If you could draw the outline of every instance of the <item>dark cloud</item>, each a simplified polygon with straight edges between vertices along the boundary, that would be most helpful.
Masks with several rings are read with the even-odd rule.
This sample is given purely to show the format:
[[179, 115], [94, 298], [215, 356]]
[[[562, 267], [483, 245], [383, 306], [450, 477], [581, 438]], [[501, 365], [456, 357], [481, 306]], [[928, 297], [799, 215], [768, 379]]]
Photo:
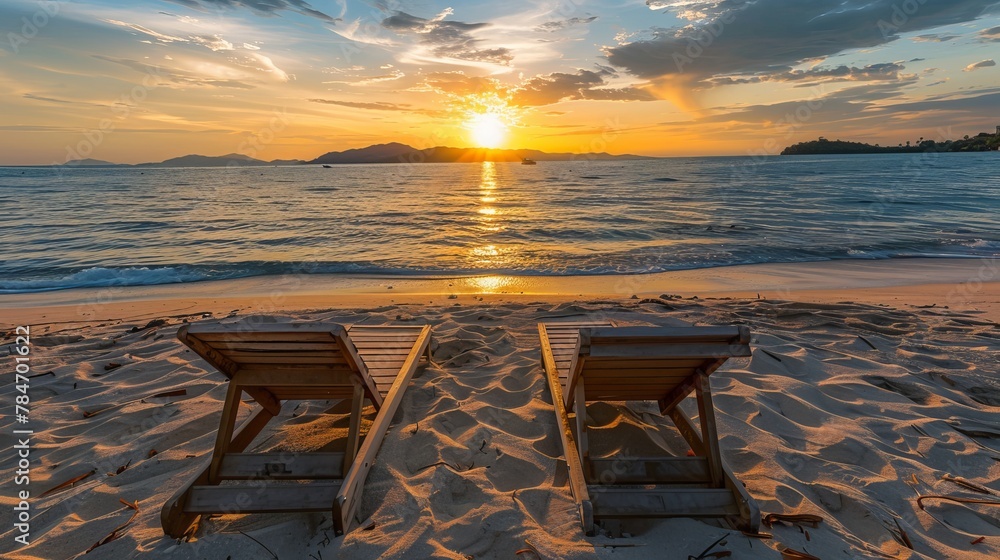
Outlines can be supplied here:
[[501, 97], [508, 98], [513, 105], [526, 106], [542, 106], [572, 100], [655, 101], [657, 98], [645, 90], [633, 87], [608, 87], [607, 79], [618, 77], [612, 69], [598, 65], [596, 71], [580, 69], [575, 73], [558, 72], [534, 76], [515, 86], [504, 85], [494, 78], [470, 76], [460, 72], [437, 72], [426, 75], [423, 86], [437, 92], [461, 96], [492, 93]]
[[54, 103], [67, 104], [75, 104], [78, 102], [48, 97], [46, 97], [30, 93], [27, 93], [22, 96], [25, 98], [34, 100]]
[[[907, 129], [914, 126], [913, 114], [921, 114], [919, 128], [926, 130], [975, 127], [992, 123], [1000, 117], [1000, 88], [967, 93], [936, 96], [920, 101], [910, 101], [904, 92], [905, 87], [917, 82], [915, 77], [904, 81], [866, 84], [826, 93], [820, 88], [820, 94], [807, 101], [790, 101], [771, 104], [752, 105], [733, 110], [729, 108], [715, 108], [720, 112], [697, 121], [700, 126], [716, 125], [723, 126], [729, 131], [740, 130], [750, 133], [772, 133], [775, 139], [788, 141], [812, 135], [825, 135], [833, 131], [845, 134], [853, 132], [869, 134], [874, 130]], [[942, 131], [940, 139], [955, 138], [960, 134]], [[679, 123], [661, 123], [668, 134]]]
[[201, 11], [215, 11], [223, 9], [233, 9], [245, 7], [262, 16], [273, 16], [282, 11], [290, 11], [317, 18], [329, 22], [340, 21], [340, 18], [335, 18], [315, 9], [307, 2], [303, 0], [167, 0], [181, 5]]
[[597, 19], [597, 15], [585, 18], [575, 17], [559, 21], [552, 21], [546, 22], [536, 27], [534, 31], [545, 32], [553, 32], [577, 25], [590, 23]]
[[882, 111], [906, 114], [910, 114], [935, 111], [947, 111], [964, 113], [981, 118], [986, 115], [985, 124], [992, 124], [994, 119], [1000, 116], [1000, 91], [993, 90], [975, 94], [942, 96], [922, 101], [916, 101], [896, 104], [885, 107]]
[[673, 0], [650, 0], [649, 7], [671, 9], [685, 17], [696, 18], [691, 25], [666, 29], [653, 27], [651, 38], [605, 48], [609, 63], [642, 78], [680, 77], [686, 81], [697, 82], [720, 76], [740, 76], [787, 72], [796, 65], [810, 59], [826, 57], [846, 50], [875, 47], [898, 39], [900, 34], [972, 21], [992, 7], [1000, 5], [1000, 0], [927, 0], [916, 4], [918, 9], [904, 12], [900, 0], [719, 0], [700, 2]]
[[528, 106], [546, 105], [568, 100], [607, 100], [630, 101], [649, 101], [657, 99], [647, 91], [631, 87], [621, 88], [606, 88], [605, 77], [612, 74], [604, 70], [597, 71], [579, 70], [575, 74], [557, 72], [546, 75], [541, 75], [530, 78], [513, 91], [512, 102], [517, 105]]
[[481, 93], [498, 93], [505, 92], [505, 88], [501, 86], [497, 80], [487, 77], [469, 76], [461, 72], [435, 72], [427, 75], [424, 81], [424, 85], [437, 92], [462, 96]]
[[1000, 42], [1000, 26], [996, 26], [998, 27], [994, 27], [980, 31], [978, 35], [980, 39], [985, 41], [992, 42]]
[[335, 105], [353, 108], [372, 110], [393, 111], [413, 111], [408, 105], [403, 105], [385, 102], [357, 102], [337, 100], [319, 99], [309, 99], [310, 102]]
[[912, 39], [917, 42], [944, 42], [949, 41], [960, 37], [956, 35], [928, 34], [925, 34], [917, 36]]
[[994, 60], [988, 59], [971, 64], [964, 68], [964, 72], [971, 72], [979, 69], [996, 66], [997, 64]]
[[457, 21], [445, 21], [445, 17], [452, 14], [452, 10], [448, 9], [431, 19], [422, 18], [398, 11], [382, 21], [382, 26], [398, 33], [416, 35], [419, 39], [420, 44], [427, 46], [435, 56], [475, 62], [485, 62], [503, 65], [508, 65], [513, 59], [513, 54], [510, 49], [502, 47], [482, 49], [478, 47], [479, 40], [474, 37], [471, 32], [488, 27], [489, 23], [468, 23]]
[[323, 99], [316, 98], [307, 100], [311, 102], [359, 109], [385, 111], [404, 112], [425, 115], [435, 117], [441, 117], [447, 113], [444, 111], [415, 108], [407, 104], [398, 104], [386, 102], [358, 102], [341, 100]]
[[880, 63], [859, 68], [842, 65], [832, 68], [814, 68], [806, 70], [794, 70], [778, 73], [765, 74], [758, 76], [735, 77], [725, 76], [708, 80], [714, 85], [724, 85], [769, 82], [786, 82], [807, 81], [812, 83], [821, 82], [844, 81], [892, 81], [900, 79], [900, 73], [906, 68], [900, 63]]

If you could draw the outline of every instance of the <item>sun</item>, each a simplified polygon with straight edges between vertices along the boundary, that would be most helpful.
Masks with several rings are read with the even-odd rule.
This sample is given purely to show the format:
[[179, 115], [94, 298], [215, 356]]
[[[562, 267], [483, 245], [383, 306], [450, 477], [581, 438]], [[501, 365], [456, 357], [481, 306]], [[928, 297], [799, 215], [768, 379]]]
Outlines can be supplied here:
[[486, 148], [497, 148], [502, 145], [507, 133], [507, 126], [499, 115], [491, 112], [470, 115], [467, 126], [471, 132], [472, 138], [476, 146]]
[[511, 131], [519, 125], [518, 108], [511, 105], [509, 97], [494, 91], [489, 91], [455, 97], [458, 120], [466, 130], [471, 141], [476, 147], [491, 149], [498, 148], [505, 144]]

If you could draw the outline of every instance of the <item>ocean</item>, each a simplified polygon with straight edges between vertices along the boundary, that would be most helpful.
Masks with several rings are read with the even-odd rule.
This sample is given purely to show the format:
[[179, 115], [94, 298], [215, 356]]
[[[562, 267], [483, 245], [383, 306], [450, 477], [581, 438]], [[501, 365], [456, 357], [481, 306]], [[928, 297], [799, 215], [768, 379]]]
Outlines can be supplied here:
[[414, 164], [214, 168], [0, 168], [0, 198], [4, 222], [0, 232], [0, 294], [84, 287], [148, 285], [293, 273], [424, 276], [490, 274], [539, 275], [597, 275], [643, 273], [755, 263], [823, 261], [837, 259], [959, 258], [1000, 256], [1000, 153], [951, 153], [761, 157], [670, 158], [657, 160], [541, 162], [535, 166], [506, 163]]

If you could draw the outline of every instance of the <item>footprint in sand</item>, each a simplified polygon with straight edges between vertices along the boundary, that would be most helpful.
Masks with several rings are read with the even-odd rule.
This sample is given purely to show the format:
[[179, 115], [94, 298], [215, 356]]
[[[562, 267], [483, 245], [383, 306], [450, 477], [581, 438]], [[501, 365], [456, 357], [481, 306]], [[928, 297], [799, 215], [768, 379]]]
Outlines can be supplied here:
[[433, 428], [454, 440], [460, 440], [464, 434], [472, 428], [478, 425], [477, 419], [465, 412], [460, 410], [451, 410], [441, 413], [433, 417], [430, 421]]
[[561, 441], [554, 428], [547, 431], [543, 437], [536, 439], [532, 442], [532, 448], [539, 453], [551, 459], [562, 459], [564, 456]]
[[990, 406], [1000, 407], [1000, 389], [980, 386], [968, 387], [967, 391], [970, 397], [977, 402]]
[[526, 391], [514, 392], [509, 391], [503, 388], [494, 386], [486, 391], [477, 394], [476, 398], [479, 402], [496, 405], [508, 409], [513, 409], [522, 407], [530, 403], [534, 397], [531, 393]]
[[846, 436], [842, 441], [824, 447], [819, 450], [818, 456], [825, 461], [853, 467], [859, 467], [874, 474], [887, 475], [891, 473], [883, 473], [889, 463], [881, 454], [866, 443]]
[[431, 483], [431, 492], [428, 499], [431, 509], [436, 512], [442, 513], [451, 518], [458, 518], [463, 516], [480, 505], [488, 502], [487, 496], [476, 483], [466, 479], [461, 475], [444, 466], [438, 466], [432, 476]]
[[936, 507], [930, 505], [928, 501], [928, 511], [934, 517], [941, 520], [948, 525], [973, 537], [983, 536], [992, 537], [1000, 536], [1000, 520], [975, 510], [973, 505], [967, 507], [961, 504], [941, 503]]
[[864, 381], [882, 389], [900, 394], [917, 404], [923, 405], [927, 405], [932, 395], [930, 392], [914, 384], [890, 379], [879, 376], [861, 376]]
[[502, 454], [496, 460], [492, 467], [486, 471], [486, 477], [499, 492], [510, 492], [516, 490], [537, 487], [543, 484], [546, 479], [546, 472], [531, 462], [508, 454]]
[[544, 425], [532, 419], [526, 418], [514, 411], [503, 408], [488, 406], [483, 406], [474, 413], [477, 420], [484, 424], [515, 437], [531, 439], [541, 437], [545, 429]]

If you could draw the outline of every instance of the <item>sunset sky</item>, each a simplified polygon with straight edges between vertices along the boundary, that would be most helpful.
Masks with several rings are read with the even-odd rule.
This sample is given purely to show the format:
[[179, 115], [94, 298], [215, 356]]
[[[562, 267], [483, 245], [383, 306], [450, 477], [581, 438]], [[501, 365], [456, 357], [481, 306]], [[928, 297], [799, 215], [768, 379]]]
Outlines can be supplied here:
[[155, 161], [192, 153], [212, 155], [240, 152], [262, 159], [313, 158], [326, 152], [397, 140], [417, 147], [486, 145], [572, 152], [601, 151], [665, 156], [775, 153], [788, 144], [820, 136], [892, 144], [921, 137], [939, 140], [995, 130], [1000, 118], [1000, 0], [676, 0], [445, 2], [426, 0], [215, 0], [34, 2], [5, 0], [0, 6], [0, 129], [0, 164], [51, 164], [80, 156], [127, 163]]

